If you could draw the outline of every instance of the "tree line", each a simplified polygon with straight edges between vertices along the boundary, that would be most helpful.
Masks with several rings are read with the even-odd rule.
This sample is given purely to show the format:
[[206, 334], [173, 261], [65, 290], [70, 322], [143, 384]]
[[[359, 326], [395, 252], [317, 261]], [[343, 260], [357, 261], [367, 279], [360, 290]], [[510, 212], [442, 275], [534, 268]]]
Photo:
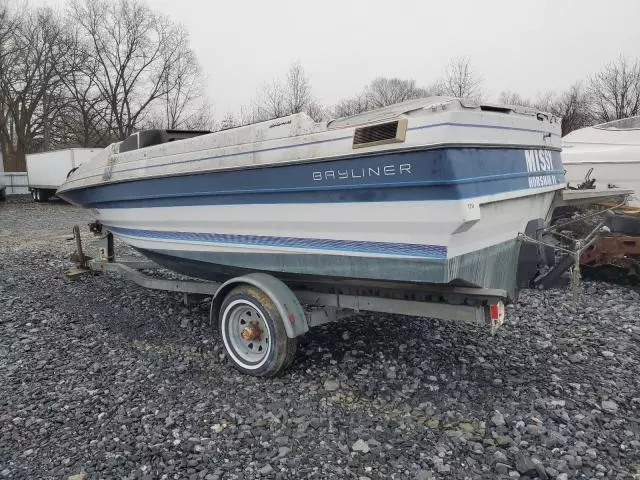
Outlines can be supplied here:
[[226, 129], [288, 115], [304, 112], [317, 121], [352, 115], [412, 99], [438, 95], [446, 95], [467, 98], [478, 101], [482, 99], [482, 79], [472, 70], [469, 58], [459, 58], [451, 61], [440, 79], [425, 87], [418, 86], [415, 80], [379, 77], [375, 79], [359, 93], [350, 98], [344, 99], [332, 106], [324, 106], [318, 103], [313, 94], [309, 78], [300, 62], [293, 63], [284, 77], [265, 84], [259, 89], [254, 100], [250, 104], [240, 108], [239, 113], [227, 112], [218, 128]]
[[547, 92], [534, 99], [525, 98], [512, 91], [502, 91], [498, 99], [500, 103], [533, 107], [553, 114], [562, 118], [562, 132], [563, 136], [574, 130], [588, 126], [640, 115], [640, 63], [638, 59], [631, 60], [621, 55], [615, 60], [608, 63], [599, 71], [586, 80], [576, 82], [561, 92]]
[[[491, 103], [484, 91], [482, 78], [472, 68], [469, 58], [452, 59], [441, 78], [422, 87], [413, 79], [378, 77], [365, 86], [360, 93], [342, 100], [330, 107], [323, 107], [314, 100], [308, 77], [299, 63], [293, 64], [284, 80], [277, 80], [264, 86], [250, 105], [241, 109], [240, 114], [227, 113], [220, 127], [228, 128], [295, 113], [306, 112], [316, 120], [353, 115], [407, 100], [439, 95], [468, 98], [477, 102]], [[501, 91], [495, 103], [528, 107], [551, 113], [562, 118], [562, 135], [583, 127], [628, 117], [640, 115], [640, 59], [633, 60], [620, 56], [589, 78], [572, 84], [566, 90], [558, 92], [550, 91], [540, 94], [534, 99], [524, 97], [515, 91]]]
[[73, 146], [78, 147], [104, 146], [115, 140], [123, 139], [138, 129], [150, 127], [177, 128], [201, 128], [210, 125], [210, 108], [204, 96], [201, 72], [184, 29], [163, 15], [155, 13], [139, 0], [71, 0], [62, 13], [47, 7], [31, 8], [25, 5], [20, 11], [10, 9], [6, 1], [0, 0], [0, 142], [6, 170], [25, 171], [25, 154]]
[[[378, 77], [363, 87], [361, 91], [330, 106], [322, 105], [314, 95], [309, 76], [299, 62], [293, 63], [284, 76], [262, 85], [251, 102], [235, 112], [227, 112], [217, 124], [213, 120], [212, 109], [204, 93], [204, 77], [184, 27], [153, 11], [141, 0], [70, 0], [62, 12], [46, 7], [25, 7], [18, 11], [8, 8], [8, 0], [0, 0], [0, 146], [6, 171], [25, 171], [25, 154], [71, 147], [99, 147], [125, 138], [135, 131], [148, 128], [221, 130], [297, 113], [304, 112], [317, 121], [356, 114], [411, 99], [436, 95], [464, 97], [477, 101], [488, 101], [481, 78], [472, 67], [469, 57], [453, 59], [435, 81], [422, 85], [414, 79]], [[543, 93], [532, 99], [511, 91], [501, 91], [497, 102], [531, 107], [562, 116], [562, 135], [581, 127], [640, 114], [640, 61], [621, 57], [609, 63], [591, 77], [570, 85], [565, 91]]]

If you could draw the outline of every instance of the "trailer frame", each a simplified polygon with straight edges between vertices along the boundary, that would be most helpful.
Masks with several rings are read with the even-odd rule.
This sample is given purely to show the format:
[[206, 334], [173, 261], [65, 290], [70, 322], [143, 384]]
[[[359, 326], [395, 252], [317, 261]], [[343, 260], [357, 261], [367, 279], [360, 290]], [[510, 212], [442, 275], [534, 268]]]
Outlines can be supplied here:
[[[174, 279], [158, 278], [143, 272], [161, 268], [152, 261], [130, 258], [116, 259], [113, 234], [92, 224], [90, 229], [98, 238], [99, 255], [96, 259], [85, 256], [78, 226], [74, 227], [76, 251], [72, 257], [78, 267], [68, 273], [70, 280], [91, 272], [114, 272], [142, 287], [164, 291], [182, 293], [185, 302], [189, 302], [189, 296], [212, 297], [210, 319], [212, 326], [223, 321], [221, 308], [230, 294], [242, 287], [262, 292], [274, 317], [280, 317], [288, 341], [293, 341], [314, 327], [341, 320], [363, 311], [449, 320], [489, 326], [492, 335], [504, 323], [507, 292], [503, 290], [443, 285], [356, 281], [352, 280], [335, 281], [330, 284], [317, 281], [286, 283], [272, 274], [257, 272], [219, 282], [194, 279]], [[288, 366], [294, 356], [289, 352], [280, 364], [262, 371], [253, 371], [236, 364], [241, 371], [257, 376], [272, 376]]]

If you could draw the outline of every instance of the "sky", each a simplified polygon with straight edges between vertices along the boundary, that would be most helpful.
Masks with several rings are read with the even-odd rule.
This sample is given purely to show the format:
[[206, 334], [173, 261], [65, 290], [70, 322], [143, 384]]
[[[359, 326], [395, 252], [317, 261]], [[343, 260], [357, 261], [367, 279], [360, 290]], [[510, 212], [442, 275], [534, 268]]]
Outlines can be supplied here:
[[[469, 57], [473, 69], [482, 79], [486, 97], [494, 101], [502, 90], [516, 91], [528, 98], [552, 90], [560, 91], [577, 81], [585, 79], [622, 54], [632, 58], [640, 57], [640, 0], [450, 0], [445, 1], [383, 0], [230, 0], [145, 0], [151, 8], [184, 25], [190, 34], [192, 46], [201, 64], [209, 98], [219, 119], [228, 111], [236, 112], [251, 101], [264, 83], [285, 75], [292, 62], [300, 61], [309, 76], [315, 97], [322, 104], [329, 105], [355, 94], [377, 76], [410, 78], [425, 86], [440, 78], [451, 58]], [[41, 0], [35, 2], [59, 4], [64, 0]]]

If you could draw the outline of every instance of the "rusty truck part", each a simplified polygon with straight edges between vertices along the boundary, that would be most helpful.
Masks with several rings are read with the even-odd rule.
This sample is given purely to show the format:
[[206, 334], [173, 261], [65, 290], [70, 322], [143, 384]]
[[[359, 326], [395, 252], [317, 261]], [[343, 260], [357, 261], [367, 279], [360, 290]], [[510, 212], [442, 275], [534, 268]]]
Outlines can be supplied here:
[[640, 285], [640, 237], [618, 236], [606, 236], [599, 239], [580, 259], [581, 268], [585, 276], [595, 280], [604, 281], [626, 285]]
[[601, 237], [583, 253], [580, 259], [581, 265], [593, 266], [608, 265], [613, 265], [625, 268], [635, 266], [638, 262], [640, 258], [640, 237], [636, 236], [622, 236], [609, 235]]

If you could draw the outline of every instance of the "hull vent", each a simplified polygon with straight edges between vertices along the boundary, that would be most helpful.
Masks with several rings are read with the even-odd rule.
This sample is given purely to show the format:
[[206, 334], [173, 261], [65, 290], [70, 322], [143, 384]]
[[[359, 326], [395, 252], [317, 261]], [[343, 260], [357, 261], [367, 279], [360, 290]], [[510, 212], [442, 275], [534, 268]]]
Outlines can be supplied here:
[[397, 121], [378, 124], [364, 127], [356, 128], [353, 140], [353, 148], [359, 148], [405, 141], [407, 126], [407, 119], [402, 119]]

